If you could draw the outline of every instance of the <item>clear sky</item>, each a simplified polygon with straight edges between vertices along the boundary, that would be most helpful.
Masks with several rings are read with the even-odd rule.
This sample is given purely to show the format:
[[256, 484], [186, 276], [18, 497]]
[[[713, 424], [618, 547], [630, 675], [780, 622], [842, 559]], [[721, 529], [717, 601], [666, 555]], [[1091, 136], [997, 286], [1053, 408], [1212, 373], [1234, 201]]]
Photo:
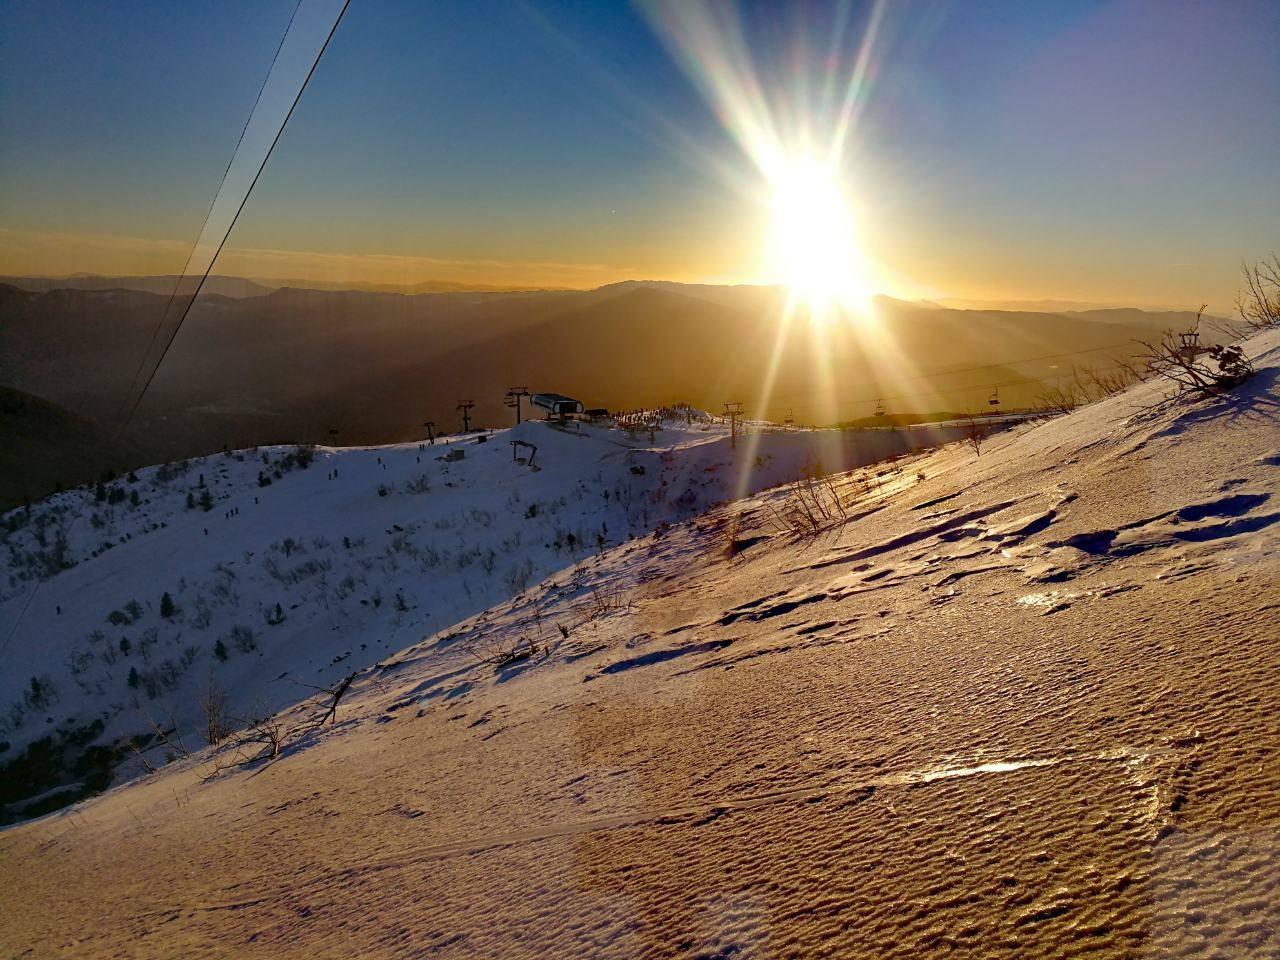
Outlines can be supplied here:
[[[767, 248], [771, 195], [758, 150], [762, 128], [781, 151], [830, 142], [842, 115], [849, 118], [838, 165], [871, 286], [897, 295], [1080, 300], [1225, 307], [1236, 288], [1239, 260], [1280, 248], [1280, 5], [1272, 0], [1118, 0], [864, 3], [612, 4], [586, 0], [443, 3], [354, 0], [215, 271], [252, 276], [410, 283], [433, 279], [520, 285], [592, 286], [630, 277], [722, 282], [775, 280]], [[0, 11], [0, 274], [165, 273], [181, 271], [295, 5], [292, 0], [81, 3], [6, 1]], [[228, 187], [241, 186], [336, 10], [335, 0], [304, 0]]]

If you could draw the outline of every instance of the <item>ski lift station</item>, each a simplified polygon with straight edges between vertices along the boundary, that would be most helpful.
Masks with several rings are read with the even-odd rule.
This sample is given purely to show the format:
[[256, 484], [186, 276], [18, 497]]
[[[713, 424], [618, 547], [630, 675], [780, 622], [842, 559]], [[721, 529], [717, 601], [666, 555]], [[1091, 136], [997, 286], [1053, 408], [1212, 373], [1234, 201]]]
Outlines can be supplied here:
[[530, 401], [533, 406], [546, 411], [548, 418], [555, 416], [563, 419], [568, 416], [583, 413], [584, 405], [581, 401], [556, 393], [546, 393], [535, 393], [530, 397]]

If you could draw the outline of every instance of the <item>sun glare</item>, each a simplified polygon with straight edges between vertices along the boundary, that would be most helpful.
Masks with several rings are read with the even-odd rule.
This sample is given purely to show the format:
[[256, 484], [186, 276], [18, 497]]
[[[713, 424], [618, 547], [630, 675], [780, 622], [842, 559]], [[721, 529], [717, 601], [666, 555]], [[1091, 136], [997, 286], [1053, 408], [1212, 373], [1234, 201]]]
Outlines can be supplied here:
[[864, 313], [869, 294], [862, 255], [859, 249], [854, 211], [837, 172], [832, 165], [806, 155], [789, 159], [769, 178], [771, 191], [768, 270], [776, 279], [790, 287], [794, 297], [816, 317], [830, 318], [840, 313]]

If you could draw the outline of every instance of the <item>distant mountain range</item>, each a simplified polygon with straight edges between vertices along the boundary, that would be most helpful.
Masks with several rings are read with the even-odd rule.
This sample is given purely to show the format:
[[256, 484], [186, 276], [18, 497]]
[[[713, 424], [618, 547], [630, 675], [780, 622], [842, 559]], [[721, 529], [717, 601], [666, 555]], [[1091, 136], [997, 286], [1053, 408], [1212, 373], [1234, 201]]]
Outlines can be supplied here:
[[[423, 293], [478, 292], [507, 292], [523, 289], [440, 280], [431, 280], [405, 285], [354, 282], [350, 283], [297, 279], [245, 278], [210, 274], [202, 286], [202, 293], [238, 298], [260, 296], [284, 287], [333, 291], [349, 290], [414, 295]], [[66, 277], [44, 277], [0, 276], [0, 282], [32, 292], [46, 292], [59, 289], [96, 290], [120, 289], [140, 291], [170, 296], [181, 281], [190, 284], [192, 279], [171, 275], [129, 276], [104, 276], [92, 274], [76, 274]], [[540, 290], [554, 288], [530, 288]]]
[[[567, 393], [594, 407], [631, 408], [683, 400], [714, 411], [730, 400], [743, 401], [750, 416], [818, 423], [859, 420], [882, 398], [889, 412], [986, 409], [988, 395], [998, 386], [1005, 407], [1030, 405], [1047, 381], [1069, 374], [1073, 364], [1103, 365], [1134, 353], [1133, 339], [1189, 323], [1192, 313], [1117, 309], [1068, 312], [967, 310], [878, 298], [873, 323], [816, 328], [806, 319], [782, 323], [785, 294], [780, 288], [627, 281], [588, 291], [450, 291], [413, 294], [290, 288], [254, 292], [252, 282], [217, 277], [235, 286], [233, 295], [209, 285], [197, 301], [127, 432], [118, 467], [269, 441], [327, 441], [335, 428], [342, 444], [416, 439], [429, 419], [439, 430], [458, 429], [457, 402], [474, 399], [473, 424], [505, 424], [513, 417], [502, 398], [511, 385]], [[74, 278], [81, 285], [37, 289], [44, 281], [0, 285], [0, 384], [36, 396], [113, 437], [118, 431], [143, 357], [169, 304], [173, 278]], [[81, 482], [88, 474], [59, 466], [63, 483]], [[762, 401], [762, 385], [773, 377], [770, 401]], [[52, 488], [33, 479], [26, 491]], [[145, 281], [157, 289], [132, 289]]]
[[1177, 310], [1179, 308], [1164, 306], [1125, 304], [1048, 299], [1030, 300], [1006, 299], [969, 299], [949, 298], [935, 298], [932, 302], [941, 307], [969, 310], [1000, 310], [1024, 312], [1028, 311], [1062, 313], [1089, 312], [1120, 309], [1139, 309], [1149, 311]]

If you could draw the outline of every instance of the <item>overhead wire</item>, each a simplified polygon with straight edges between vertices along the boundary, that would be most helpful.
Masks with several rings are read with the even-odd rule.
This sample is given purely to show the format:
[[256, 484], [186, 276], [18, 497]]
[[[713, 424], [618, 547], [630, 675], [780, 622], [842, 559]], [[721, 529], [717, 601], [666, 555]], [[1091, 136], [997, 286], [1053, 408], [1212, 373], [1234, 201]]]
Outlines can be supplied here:
[[350, 5], [351, 0], [344, 0], [342, 7], [291, 104], [289, 110], [277, 131], [224, 234], [177, 322], [152, 370], [127, 415], [121, 429], [122, 434], [128, 426], [157, 373], [219, 257], [299, 102]]
[[[240, 150], [243, 140], [291, 30], [302, 0], [296, 0], [294, 8], [240, 132], [205, 215], [200, 229], [189, 251], [181, 272], [176, 279], [171, 293], [149, 340], [122, 400], [121, 411], [127, 406], [160, 332], [163, 327], [187, 273], [221, 195], [230, 171]], [[120, 439], [128, 423], [125, 419], [117, 429], [116, 440]]]
[[[985, 364], [945, 369], [916, 374], [908, 374], [889, 378], [897, 381], [934, 378], [1028, 363], [1050, 359], [1059, 359], [1126, 347], [1131, 345], [1133, 341], [1119, 343], [1073, 351], [1027, 357], [1006, 359]], [[972, 389], [1035, 383], [1066, 378], [1074, 375], [1072, 372], [1046, 377], [1026, 376], [1011, 380], [991, 381], [946, 387], [928, 391], [921, 391], [891, 395], [874, 395], [858, 398], [840, 397], [841, 404], [871, 403], [912, 399], [920, 397], [934, 396]], [[817, 395], [816, 391], [800, 392], [794, 391], [775, 395], [772, 399], [777, 401], [798, 399]]]
[[[117, 441], [126, 431], [211, 272], [264, 169], [350, 5], [351, 0], [345, 0], [331, 28], [326, 36], [276, 133], [209, 263], [192, 293], [141, 389], [130, 407], [116, 434]], [[0, 657], [5, 653], [16, 634], [40, 588], [41, 581], [36, 581], [12, 626], [0, 647]], [[245, 125], [206, 218], [206, 223], [225, 185], [227, 174], [241, 145], [243, 137], [271, 74], [269, 70]], [[148, 347], [138, 372], [144, 367], [152, 346], [163, 328], [169, 307], [167, 307]], [[297, 5], [271, 63], [273, 68], [298, 9]], [[178, 287], [185, 278], [185, 272], [179, 279], [169, 303], [175, 299]], [[188, 265], [201, 238], [197, 237], [196, 243], [188, 257]], [[138, 378], [136, 372], [130, 391]]]

